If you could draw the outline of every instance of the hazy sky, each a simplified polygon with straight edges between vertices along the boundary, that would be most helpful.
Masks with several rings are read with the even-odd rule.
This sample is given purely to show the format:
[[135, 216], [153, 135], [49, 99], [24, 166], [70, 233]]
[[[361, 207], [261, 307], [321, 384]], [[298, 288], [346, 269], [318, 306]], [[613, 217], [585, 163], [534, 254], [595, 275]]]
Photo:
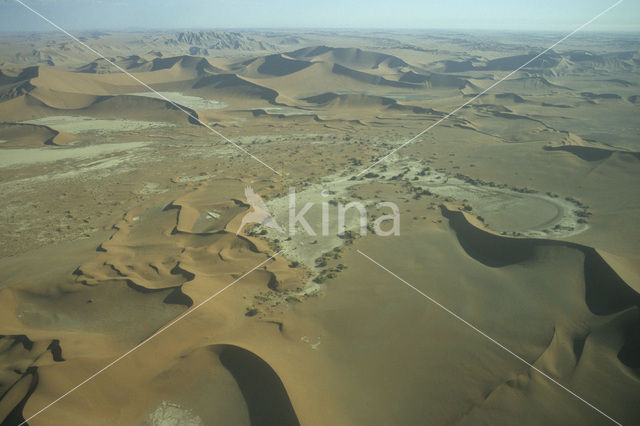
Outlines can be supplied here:
[[[64, 28], [71, 30], [104, 29], [137, 29], [192, 28], [206, 29], [241, 28], [324, 28], [455, 29], [541, 30], [568, 31], [580, 25], [616, 1], [613, 0], [423, 0], [154, 0], [22, 0]], [[640, 31], [640, 0], [627, 0], [587, 28], [592, 31]], [[12, 0], [0, 0], [0, 31], [33, 31], [52, 30], [50, 26]]]

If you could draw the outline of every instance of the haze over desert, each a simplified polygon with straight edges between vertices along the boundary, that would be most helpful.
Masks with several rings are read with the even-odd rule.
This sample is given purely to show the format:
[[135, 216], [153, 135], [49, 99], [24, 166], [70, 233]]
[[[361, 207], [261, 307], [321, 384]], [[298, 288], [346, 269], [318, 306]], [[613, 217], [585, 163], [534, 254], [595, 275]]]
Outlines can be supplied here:
[[281, 0], [266, 6], [256, 2], [181, 3], [44, 1], [10, 1], [0, 5], [0, 225], [0, 420], [2, 425], [578, 425], [640, 425], [640, 47], [639, 8], [632, 2], [541, 2], [537, 7], [489, 0], [486, 14], [478, 4], [401, 1], [397, 8], [373, 2], [306, 4]]

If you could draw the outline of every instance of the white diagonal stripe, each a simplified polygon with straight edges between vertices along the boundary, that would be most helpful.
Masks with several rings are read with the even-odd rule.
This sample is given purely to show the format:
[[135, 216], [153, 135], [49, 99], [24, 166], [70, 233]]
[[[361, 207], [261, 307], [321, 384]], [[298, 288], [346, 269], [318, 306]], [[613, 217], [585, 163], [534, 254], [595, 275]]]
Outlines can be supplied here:
[[60, 31], [119, 70], [134, 80], [142, 86], [149, 90], [181, 111], [189, 117], [208, 129], [209, 131], [218, 136], [278, 175], [282, 176], [282, 174], [251, 153], [204, 122], [186, 110], [178, 104], [172, 101], [165, 96], [148, 85], [141, 80], [100, 53], [46, 17], [20, 0], [14, 0], [28, 10], [35, 14]]
[[32, 419], [48, 409], [55, 404], [105, 371], [142, 346], [168, 329], [229, 288], [260, 267], [279, 255], [284, 250], [280, 250], [239, 277], [227, 285], [192, 308], [186, 311], [150, 336], [99, 370], [97, 371], [53, 401], [42, 408], [23, 421], [19, 426], [25, 425]]
[[552, 382], [611, 421], [617, 425], [621, 426], [623, 425], [595, 406], [562, 384], [555, 379], [520, 356], [457, 314], [408, 282], [375, 260], [358, 249], [357, 252], [388, 273], [442, 309], [446, 312], [466, 325], [514, 357]]
[[437, 121], [420, 132], [416, 135], [399, 146], [393, 149], [387, 154], [377, 160], [372, 164], [357, 174], [359, 176], [365, 173], [372, 168], [392, 155], [396, 152], [417, 139], [430, 130], [449, 118], [463, 108], [473, 102], [484, 94], [504, 81], [523, 68], [575, 34], [623, 2], [625, 0], [618, 0], [618, 1], [572, 31], [540, 53], [517, 68], [466, 102], [456, 108]]

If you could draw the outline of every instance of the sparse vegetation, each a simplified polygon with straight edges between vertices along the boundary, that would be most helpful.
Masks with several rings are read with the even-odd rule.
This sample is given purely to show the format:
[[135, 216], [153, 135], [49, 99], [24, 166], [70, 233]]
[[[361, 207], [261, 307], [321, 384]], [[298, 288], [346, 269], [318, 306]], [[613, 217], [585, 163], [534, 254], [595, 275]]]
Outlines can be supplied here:
[[252, 306], [251, 307], [247, 307], [247, 309], [245, 313], [245, 316], [250, 317], [252, 317], [258, 314], [259, 312], [260, 311], [256, 308]]

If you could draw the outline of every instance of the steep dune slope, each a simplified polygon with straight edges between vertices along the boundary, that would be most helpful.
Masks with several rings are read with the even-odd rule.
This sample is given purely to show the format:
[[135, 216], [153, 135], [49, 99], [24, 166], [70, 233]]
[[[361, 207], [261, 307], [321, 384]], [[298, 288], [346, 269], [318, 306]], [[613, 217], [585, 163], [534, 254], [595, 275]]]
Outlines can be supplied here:
[[[523, 372], [521, 365], [451, 319], [378, 274], [369, 281], [345, 275], [342, 284], [328, 287], [326, 297], [301, 303], [290, 291], [301, 285], [301, 273], [280, 258], [253, 272], [212, 304], [207, 305], [112, 369], [34, 420], [33, 425], [64, 421], [71, 414], [99, 420], [130, 422], [174, 414], [185, 419], [199, 417], [202, 421], [253, 424], [261, 419], [276, 419], [279, 424], [314, 423], [320, 407], [333, 407], [330, 420], [356, 423], [400, 419], [403, 423], [430, 415], [439, 422], [455, 419], [465, 424], [488, 421], [503, 424], [512, 409], [531, 410], [551, 398], [564, 407], [569, 418], [595, 424], [602, 418], [583, 405], [571, 405], [572, 398], [537, 375]], [[62, 284], [58, 293], [27, 283], [0, 291], [4, 306], [40, 313], [6, 322], [3, 331], [14, 342], [23, 333], [15, 358], [29, 368], [11, 381], [11, 398], [4, 399], [4, 415], [13, 420], [26, 417], [55, 397], [66, 383], [76, 383], [162, 324], [162, 317], [187, 311], [266, 258], [267, 244], [252, 237], [236, 236], [234, 231], [247, 208], [231, 196], [242, 191], [242, 182], [231, 180], [205, 186], [164, 205], [153, 204], [127, 213], [110, 238]], [[626, 422], [633, 420], [631, 397], [620, 390], [640, 385], [631, 370], [638, 365], [637, 336], [627, 331], [637, 326], [639, 297], [594, 249], [574, 244], [541, 240], [507, 238], [489, 233], [460, 211], [442, 208], [452, 232], [433, 226], [416, 234], [409, 242], [427, 232], [432, 241], [419, 256], [455, 256], [460, 281], [456, 286], [441, 265], [430, 269], [429, 282], [445, 279], [449, 285], [432, 288], [438, 299], [469, 317], [499, 303], [491, 315], [477, 317], [480, 327], [580, 392]], [[140, 309], [121, 319], [129, 324], [126, 332], [107, 320], [108, 290], [126, 306], [135, 300]], [[472, 369], [433, 388], [432, 384], [458, 364], [452, 361], [472, 355], [485, 369]], [[403, 401], [401, 413], [389, 409], [396, 399], [381, 391], [367, 392], [364, 401], [354, 389], [379, 380], [386, 382]], [[63, 318], [37, 294], [44, 292], [65, 306], [74, 298], [78, 309]], [[554, 289], [552, 299], [533, 284], [552, 269], [562, 276], [542, 286]], [[617, 405], [593, 387], [594, 376], [619, 398]], [[206, 403], [201, 394], [225, 394], [226, 405]], [[361, 303], [364, 284], [373, 293], [365, 304]], [[118, 344], [95, 332], [99, 331], [124, 339]], [[409, 372], [419, 379], [408, 391], [406, 387]], [[371, 251], [382, 241], [368, 240], [363, 248]], [[600, 377], [599, 371], [614, 374], [616, 382]], [[557, 419], [545, 409], [536, 418]], [[534, 405], [522, 407], [523, 392]], [[147, 392], [133, 395], [132, 391], [141, 385]], [[428, 343], [445, 333], [438, 346]], [[101, 403], [87, 406], [86, 397]], [[339, 401], [351, 407], [344, 414]], [[425, 407], [423, 392], [431, 395]], [[353, 339], [364, 332], [368, 339]], [[376, 356], [367, 355], [374, 347]]]
[[340, 94], [329, 92], [318, 95], [302, 99], [309, 103], [323, 108], [329, 111], [334, 111], [343, 109], [364, 110], [372, 110], [409, 111], [418, 114], [424, 114], [428, 113], [436, 115], [443, 115], [442, 113], [434, 110], [408, 104], [400, 103], [394, 99], [380, 96], [353, 94]]
[[267, 76], [285, 76], [294, 73], [311, 66], [312, 62], [297, 60], [282, 54], [276, 54], [255, 58], [242, 63], [243, 69], [243, 75], [254, 77]]
[[0, 144], [0, 148], [31, 147], [38, 147], [44, 145], [64, 145], [74, 140], [74, 136], [58, 131], [47, 126], [30, 124], [4, 123], [0, 123], [0, 138], [3, 142]]
[[636, 158], [640, 158], [640, 152], [632, 151], [627, 149], [590, 141], [586, 141], [577, 135], [569, 132], [562, 140], [557, 143], [547, 145], [543, 148], [550, 151], [565, 151], [573, 154], [586, 161], [596, 161], [605, 160], [615, 153], [626, 154], [635, 156]]
[[375, 69], [382, 66], [389, 68], [400, 68], [409, 66], [405, 61], [395, 56], [376, 52], [366, 51], [356, 48], [335, 48], [324, 46], [318, 46], [300, 49], [286, 54], [289, 56], [298, 59], [329, 62], [335, 63], [347, 67], [361, 69]]
[[[172, 206], [155, 206], [130, 212], [116, 226], [117, 230], [109, 240], [99, 246], [97, 257], [84, 263], [59, 284], [64, 289], [46, 301], [36, 295], [49, 291], [38, 284], [27, 284], [0, 291], [0, 297], [7, 308], [12, 304], [17, 309], [40, 310], [40, 315], [23, 317], [22, 326], [4, 320], [2, 333], [10, 332], [12, 323], [26, 332], [25, 342], [38, 340], [37, 348], [25, 343], [26, 353], [13, 351], [18, 360], [30, 368], [13, 380], [11, 398], [3, 398], [2, 418], [21, 419], [24, 407], [25, 417], [57, 391], [58, 371], [42, 353], [49, 344], [55, 362], [64, 362], [72, 380], [80, 379], [86, 370], [85, 364], [97, 366], [118, 352], [121, 345], [106, 341], [100, 345], [92, 345], [105, 331], [109, 334], [116, 332], [118, 325], [109, 321], [104, 302], [117, 293], [131, 300], [121, 300], [125, 306], [142, 297], [152, 304], [141, 303], [131, 314], [145, 316], [136, 320], [129, 315], [121, 319], [132, 325], [121, 337], [123, 343], [137, 339], [141, 330], [143, 334], [158, 328], [168, 320], [167, 315], [176, 314], [210, 296], [215, 288], [226, 285], [248, 269], [265, 260], [266, 244], [237, 235], [224, 229], [233, 216], [246, 210], [246, 206], [212, 220], [209, 211], [223, 212], [227, 201], [223, 193], [242, 187], [240, 182], [230, 181], [213, 187], [204, 188], [175, 201]], [[221, 345], [221, 336], [204, 339], [188, 337], [169, 352], [191, 356], [196, 348], [205, 349], [215, 356], [236, 380], [250, 418], [288, 419], [285, 424], [298, 424], [297, 419], [282, 383], [274, 371], [256, 355], [241, 347]], [[284, 260], [277, 258], [254, 272], [238, 287], [242, 293], [277, 289], [279, 293], [299, 284], [299, 271], [289, 268]], [[245, 304], [239, 298], [230, 311], [217, 309], [192, 316], [197, 323], [209, 317], [213, 327], [224, 333], [229, 321], [245, 323]], [[133, 380], [152, 380], [154, 368], [182, 368], [180, 361], [167, 353], [165, 357], [142, 368], [152, 374], [143, 373]], [[63, 318], [55, 314], [56, 303], [78, 304], [78, 309]], [[124, 409], [122, 414], [128, 423], [136, 416], [147, 416], [136, 403]], [[268, 385], [271, 403], [265, 404], [256, 392]], [[48, 422], [65, 418], [65, 410], [52, 409]], [[198, 217], [217, 225], [202, 230]], [[224, 421], [241, 413], [244, 408], [237, 406]], [[222, 415], [210, 407], [206, 416]], [[146, 311], [153, 304], [159, 304], [156, 312]], [[182, 380], [195, 382], [199, 379], [189, 375]], [[60, 339], [46, 340], [47, 335], [57, 335]], [[95, 407], [79, 408], [88, 410], [95, 415]], [[28, 380], [32, 372], [37, 379]], [[113, 416], [104, 411], [105, 419]], [[153, 403], [160, 404], [162, 400], [154, 399]], [[86, 389], [90, 393], [102, 391]]]
[[258, 84], [234, 74], [220, 74], [203, 77], [196, 81], [192, 88], [200, 93], [209, 94], [227, 100], [246, 101], [244, 100], [257, 99], [264, 100], [270, 103], [275, 103], [280, 94], [275, 90]]
[[[49, 98], [45, 102], [30, 94], [28, 94], [0, 104], [0, 112], [6, 120], [16, 122], [50, 116], [86, 116], [98, 118], [112, 118], [142, 120], [151, 119], [165, 121], [171, 123], [185, 123], [197, 124], [197, 122], [166, 100], [135, 96], [120, 95], [116, 96], [94, 96], [88, 97], [72, 95], [66, 95], [53, 98], [53, 106], [48, 104]], [[192, 117], [199, 117], [195, 111], [181, 105], [181, 108], [189, 112]]]
[[[6, 65], [0, 72], [0, 155], [5, 154], [0, 180], [5, 201], [0, 274], [0, 423], [19, 424], [110, 363], [117, 362], [28, 422], [31, 426], [77, 424], [296, 425], [513, 424], [515, 418], [533, 424], [605, 425], [608, 419], [526, 364], [533, 365], [623, 424], [640, 424], [640, 266], [636, 224], [640, 203], [636, 189], [640, 157], [634, 132], [638, 99], [637, 52], [591, 53], [588, 49], [549, 53], [462, 109], [455, 109], [535, 55], [529, 52], [549, 37], [493, 42], [485, 35], [345, 34], [266, 30], [250, 36], [204, 31], [152, 35], [108, 51], [117, 63], [212, 126], [281, 173], [280, 177], [195, 123], [176, 106], [151, 94], [101, 59], [29, 68]], [[305, 237], [243, 223], [253, 209], [247, 186], [262, 197], [279, 224], [287, 229], [288, 190], [296, 188], [298, 212], [308, 200], [314, 203], [306, 217], [318, 234]], [[336, 209], [352, 200], [367, 204], [367, 233], [336, 235]], [[400, 235], [379, 236], [371, 230], [385, 200], [400, 208]], [[104, 48], [115, 37], [96, 35], [88, 41]], [[356, 48], [331, 48], [320, 44], [376, 46], [377, 52]], [[612, 39], [598, 34], [599, 51], [611, 50]], [[359, 172], [391, 151], [395, 153], [360, 177]], [[324, 232], [324, 206], [329, 207], [329, 237]], [[78, 138], [72, 147], [41, 147]], [[348, 223], [357, 224], [357, 209], [350, 209]], [[454, 109], [455, 115], [430, 128]], [[365, 257], [379, 261], [392, 275]]]

